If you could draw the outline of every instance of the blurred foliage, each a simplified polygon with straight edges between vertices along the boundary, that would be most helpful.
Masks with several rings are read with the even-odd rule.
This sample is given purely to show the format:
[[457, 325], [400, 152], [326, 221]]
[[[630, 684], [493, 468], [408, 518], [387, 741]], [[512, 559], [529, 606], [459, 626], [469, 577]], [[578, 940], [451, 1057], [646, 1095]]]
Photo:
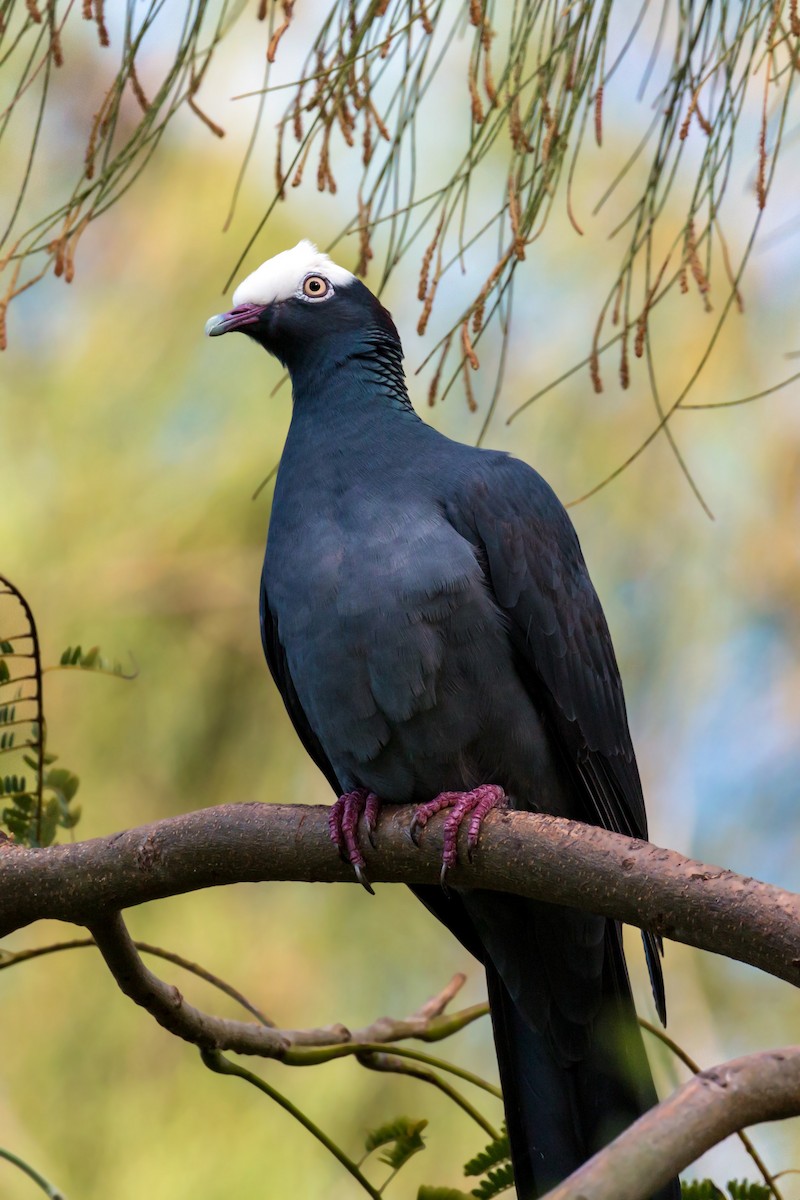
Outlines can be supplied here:
[[508, 1138], [504, 1133], [501, 1137], [493, 1139], [483, 1150], [468, 1161], [464, 1167], [464, 1175], [478, 1178], [478, 1183], [468, 1192], [458, 1189], [435, 1187], [422, 1185], [418, 1192], [417, 1200], [470, 1200], [475, 1197], [479, 1200], [490, 1200], [513, 1187], [514, 1178], [510, 1155]]
[[[7, 775], [0, 779], [0, 796], [5, 803], [2, 813], [2, 822], [17, 843], [29, 846], [48, 846], [52, 844], [59, 828], [73, 830], [80, 819], [81, 807], [71, 805], [79, 786], [79, 778], [68, 769], [49, 766], [55, 759], [55, 755], [45, 755], [46, 768], [42, 774], [42, 793], [28, 791], [25, 776]], [[23, 760], [35, 773], [37, 762], [24, 754]]]
[[[0, 246], [0, 272], [9, 276], [0, 307], [0, 348], [4, 347], [7, 305], [50, 272], [72, 282], [78, 243], [91, 223], [119, 200], [140, 176], [177, 113], [186, 106], [219, 138], [226, 133], [196, 102], [217, 51], [245, 15], [266, 25], [249, 52], [267, 57], [262, 86], [244, 94], [260, 99], [227, 221], [232, 219], [262, 121], [277, 91], [290, 90], [277, 126], [274, 195], [236, 265], [236, 271], [280, 202], [312, 175], [318, 192], [336, 195], [346, 176], [350, 213], [340, 234], [358, 237], [357, 273], [366, 274], [378, 240], [383, 256], [381, 289], [407, 255], [415, 258], [420, 335], [425, 334], [443, 278], [476, 263], [477, 278], [455, 318], [427, 352], [430, 403], [461, 379], [471, 409], [478, 408], [470, 373], [480, 367], [476, 346], [490, 328], [503, 343], [481, 434], [495, 411], [503, 386], [514, 277], [532, 245], [542, 236], [558, 198], [575, 232], [583, 237], [576, 196], [591, 137], [600, 149], [616, 116], [606, 103], [607, 88], [629, 63], [645, 58], [638, 90], [629, 71], [629, 89], [640, 101], [649, 94], [654, 114], [645, 135], [619, 169], [611, 168], [593, 216], [617, 194], [641, 157], [644, 183], [612, 231], [621, 245], [585, 358], [595, 392], [603, 391], [600, 355], [617, 346], [620, 385], [627, 389], [638, 358], [659, 419], [638, 452], [663, 431], [689, 481], [693, 480], [667, 426], [687, 399], [733, 308], [744, 309], [741, 285], [793, 113], [800, 27], [796, 0], [716, 0], [698, 7], [665, 3], [655, 24], [647, 19], [649, 0], [637, 10], [602, 0], [560, 5], [548, 0], [518, 0], [511, 7], [493, 0], [418, 0], [338, 0], [317, 13], [309, 30], [294, 12], [294, 0], [262, 0], [252, 5], [189, 0], [170, 26], [160, 19], [162, 3], [128, 0], [115, 35], [120, 54], [107, 78], [112, 39], [103, 2], [84, 0], [80, 15], [93, 26], [93, 38], [80, 38], [77, 5], [9, 0], [0, 17], [0, 52], [11, 80], [0, 122], [0, 144], [31, 109], [30, 153], [20, 158], [18, 191]], [[99, 89], [65, 196], [46, 215], [28, 201], [44, 123], [59, 106], [54, 77], [87, 53], [102, 65], [103, 87]], [[653, 311], [673, 289], [694, 294], [706, 312], [712, 312], [711, 287], [721, 274], [725, 299], [686, 387], [665, 405], [650, 325]], [[460, 43], [463, 75], [450, 103], [462, 109], [461, 133], [428, 173], [419, 170], [419, 149], [439, 101], [436, 84]], [[745, 138], [751, 158], [751, 235], [735, 256], [723, 227], [740, 139]], [[301, 67], [290, 81], [272, 82], [272, 69], [294, 25], [302, 25], [306, 46]], [[142, 83], [142, 61], [156, 37], [160, 42], [158, 78]], [[757, 145], [752, 150], [750, 116], [758, 121]]]
[[682, 1200], [729, 1200], [763, 1200], [770, 1200], [773, 1194], [771, 1189], [762, 1184], [745, 1181], [730, 1181], [727, 1185], [727, 1193], [709, 1179], [682, 1182]]
[[469, 1200], [470, 1194], [460, 1189], [445, 1187], [432, 1187], [425, 1185], [421, 1185], [417, 1194], [417, 1200]]
[[405, 1117], [400, 1117], [369, 1131], [365, 1140], [365, 1148], [367, 1155], [382, 1147], [384, 1151], [379, 1157], [381, 1161], [397, 1171], [415, 1154], [424, 1148], [422, 1132], [428, 1123], [425, 1119], [415, 1120]]
[[[215, 49], [230, 25], [229, 4], [209, 4], [204, 0], [189, 0], [171, 53], [164, 56], [165, 69], [150, 100], [145, 94], [137, 70], [137, 60], [163, 6], [158, 0], [148, 4], [145, 12], [131, 0], [127, 3], [123, 28], [116, 44], [122, 49], [109, 84], [102, 89], [87, 131], [85, 149], [77, 171], [77, 179], [67, 197], [58, 196], [55, 208], [43, 215], [39, 209], [29, 225], [18, 231], [39, 147], [43, 121], [58, 104], [53, 77], [62, 71], [73, 47], [69, 45], [68, 18], [92, 22], [95, 49], [110, 51], [111, 40], [104, 0], [84, 0], [81, 6], [50, 1], [41, 9], [36, 0], [7, 0], [0, 12], [0, 51], [7, 76], [14, 74], [16, 86], [8, 88], [8, 101], [0, 117], [0, 141], [13, 135], [16, 110], [28, 92], [36, 96], [35, 120], [27, 157], [22, 160], [19, 187], [8, 224], [0, 240], [0, 271], [11, 275], [0, 308], [0, 349], [5, 347], [5, 316], [8, 303], [51, 272], [69, 283], [73, 280], [78, 243], [91, 222], [105, 213], [126, 192], [149, 161], [174, 114], [186, 104], [220, 137], [223, 132], [200, 110], [195, 99]], [[128, 95], [135, 100], [136, 118], [125, 103]], [[158, 23], [158, 39], [165, 37], [165, 22]]]
[[727, 1188], [732, 1200], [771, 1200], [771, 1190], [763, 1184], [749, 1182], [744, 1180], [738, 1181], [734, 1180], [728, 1182]]
[[489, 1170], [481, 1181], [471, 1191], [471, 1195], [481, 1200], [490, 1200], [513, 1186], [514, 1178], [512, 1165], [509, 1161], [501, 1166]]
[[[291, 401], [276, 365], [243, 341], [202, 342], [202, 327], [237, 256], [270, 201], [277, 140], [269, 98], [234, 216], [230, 201], [263, 97], [229, 103], [231, 95], [263, 88], [264, 65], [248, 7], [217, 50], [203, 80], [203, 106], [229, 135], [219, 144], [193, 113], [176, 116], [138, 182], [80, 243], [79, 271], [70, 290], [48, 275], [14, 302], [0, 385], [0, 444], [3, 448], [2, 565], [28, 596], [49, 647], [97, 643], [133, 654], [142, 671], [134, 688], [101, 677], [81, 686], [66, 672], [46, 676], [49, 738], [80, 771], [84, 837], [234, 798], [329, 803], [329, 789], [299, 748], [261, 659], [256, 593], [271, 493], [249, 498], [279, 457]], [[800, 427], [797, 387], [738, 408], [676, 412], [669, 428], [716, 522], [707, 521], [678, 473], [670, 446], [657, 435], [621, 479], [572, 513], [615, 637], [656, 842], [797, 889], [800, 686]], [[7, 1031], [0, 1090], [4, 1142], [81, 1200], [317, 1196], [349, 1200], [359, 1188], [296, 1122], [204, 1071], [197, 1058], [122, 999], [95, 956], [65, 955], [1, 975]], [[584, 494], [637, 451], [661, 420], [647, 380], [605, 377], [602, 396], [574, 371], [621, 264], [617, 241], [608, 238], [643, 192], [649, 167], [641, 154], [596, 217], [589, 216], [661, 112], [633, 102], [664, 7], [650, 5], [629, 55], [603, 89], [603, 148], [587, 140], [571, 191], [580, 237], [558, 203], [517, 270], [503, 390], [484, 438], [533, 461], [566, 500]], [[417, 999], [460, 969], [469, 973], [472, 1000], [484, 998], [480, 973], [459, 946], [400, 888], [379, 887], [370, 901], [355, 889], [278, 884], [177, 897], [130, 914], [137, 938], [174, 948], [233, 980], [284, 1026], [365, 1025], [379, 1012], [411, 1011]], [[790, 130], [741, 291], [748, 317], [734, 305], [694, 395], [710, 405], [758, 394], [782, 379], [784, 352], [796, 350], [800, 249]], [[670, 1031], [700, 1061], [713, 1062], [797, 1038], [793, 990], [736, 964], [669, 944], [666, 962]], [[119, 64], [126, 8], [105, 5], [112, 50], [96, 55], [97, 22], [64, 27], [64, 67], [50, 72], [55, 121], [42, 124], [27, 194], [43, 215], [70, 197], [96, 110]], [[354, 1146], [362, 1130], [419, 1107], [419, 1082], [335, 1062], [305, 1073], [268, 1063], [267, 1071], [342, 1144]], [[664, 397], [682, 394], [730, 292], [724, 271], [701, 298], [674, 289], [651, 314], [648, 327]], [[334, 159], [339, 192], [290, 191], [255, 247], [247, 269], [305, 235], [330, 245], [354, 212], [360, 174]], [[417, 178], [425, 183], [469, 140], [470, 116], [463, 111], [471, 39], [452, 42], [428, 91], [436, 115], [417, 124]], [[450, 1179], [475, 1151], [474, 1131], [446, 1095], [426, 1090], [426, 1152], [410, 1159], [392, 1190], [408, 1197], [436, 1171]], [[731, 260], [737, 262], [751, 237], [761, 116], [745, 107], [726, 192]], [[458, 324], [497, 260], [488, 249], [441, 277], [425, 347]], [[412, 396], [423, 409], [429, 389], [412, 375], [427, 350], [417, 348], [419, 262], [405, 256], [382, 288], [409, 352]], [[491, 402], [501, 351], [484, 335], [474, 388], [479, 414], [449, 400], [427, 414], [446, 434], [475, 441]], [[299, 5], [272, 67], [275, 87], [298, 78], [320, 18]], [[177, 30], [168, 8], [137, 54], [136, 70], [146, 96], [158, 95]], [[37, 109], [33, 85], [15, 106], [16, 133], [3, 142], [3, 180], [24, 178]], [[452, 1057], [487, 1077], [495, 1072], [488, 1022], [480, 1022], [452, 1042]], [[797, 1121], [758, 1131], [775, 1171], [800, 1157]], [[476, 180], [470, 202], [494, 215], [508, 160], [498, 142], [484, 160], [492, 181]], [[722, 1179], [753, 1172], [744, 1151], [730, 1141], [695, 1167], [697, 1174]], [[673, 236], [686, 227], [685, 189], [679, 184], [661, 210]], [[29, 1200], [31, 1183], [0, 1162], [0, 1192], [6, 1200]], [[42, 946], [64, 933], [45, 923], [7, 940], [6, 949]], [[662, 1091], [681, 1078], [666, 1049], [653, 1054]], [[133, 131], [141, 110], [129, 87], [120, 104], [120, 129]], [[192, 1000], [225, 1011], [211, 984], [190, 978]], [[683, 153], [695, 166], [706, 138], [693, 116]], [[389, 261], [389, 222], [375, 227], [373, 264]], [[649, 991], [634, 938], [629, 963], [645, 1009]], [[533, 391], [564, 377], [507, 427], [506, 420]], [[404, 63], [392, 58], [385, 82], [396, 88]], [[336, 255], [355, 266], [359, 246], [344, 243]], [[795, 1176], [780, 1183], [785, 1200], [800, 1196]], [[216, 233], [229, 218], [237, 245]]]
[[[48, 671], [78, 669], [130, 680], [135, 674], [126, 673], [120, 662], [105, 658], [97, 645], [85, 653], [80, 646], [65, 648], [57, 665], [42, 667], [39, 637], [32, 611], [21, 592], [7, 579], [0, 575], [0, 622], [10, 621], [13, 630], [0, 623], [0, 755], [9, 767], [0, 777], [0, 823], [19, 844], [30, 846], [52, 845], [59, 829], [72, 831], [80, 820], [81, 810], [73, 802], [79, 787], [79, 777], [68, 768], [54, 766], [58, 756], [47, 748], [42, 676]], [[35, 782], [29, 787], [28, 776], [16, 773], [15, 766], [28, 768]]]
[[105, 657], [98, 646], [93, 646], [87, 652], [79, 645], [74, 647], [69, 646], [62, 652], [58, 666], [63, 669], [74, 669], [97, 672], [129, 680], [135, 678], [136, 672], [126, 672], [119, 660], [112, 660]]
[[510, 1156], [509, 1140], [505, 1131], [500, 1138], [493, 1139], [482, 1151], [465, 1164], [464, 1173], [468, 1176], [478, 1176], [485, 1173], [495, 1166], [508, 1160]]

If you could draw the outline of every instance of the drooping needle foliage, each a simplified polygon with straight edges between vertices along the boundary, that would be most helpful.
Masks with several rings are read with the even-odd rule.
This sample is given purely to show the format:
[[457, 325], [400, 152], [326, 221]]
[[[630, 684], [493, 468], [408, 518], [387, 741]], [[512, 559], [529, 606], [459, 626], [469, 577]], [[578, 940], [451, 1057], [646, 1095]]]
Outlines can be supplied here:
[[[767, 201], [783, 142], [800, 60], [800, 17], [796, 0], [710, 0], [631, 8], [609, 0], [513, 0], [340, 0], [304, 16], [298, 34], [308, 48], [301, 73], [293, 82], [270, 85], [269, 68], [301, 21], [292, 0], [263, 0], [254, 6], [188, 0], [178, 26], [165, 26], [162, 0], [140, 6], [128, 0], [117, 44], [113, 45], [102, 0], [83, 0], [82, 5], [11, 1], [0, 16], [0, 60], [16, 82], [0, 115], [0, 140], [27, 114], [34, 128], [0, 247], [0, 271], [6, 284], [0, 306], [0, 342], [9, 301], [50, 271], [71, 281], [79, 242], [92, 221], [113, 206], [141, 173], [175, 114], [187, 105], [217, 134], [225, 132], [198, 107], [197, 95], [214, 55], [236, 20], [265, 22], [263, 36], [252, 40], [252, 53], [267, 58], [267, 77], [255, 121], [276, 125], [274, 191], [248, 249], [276, 206], [304, 184], [334, 194], [344, 176], [354, 195], [351, 215], [341, 233], [358, 237], [358, 270], [364, 274], [380, 242], [384, 284], [400, 261], [411, 255], [418, 264], [419, 333], [425, 336], [442, 281], [455, 269], [474, 267], [458, 317], [425, 349], [431, 403], [460, 379], [471, 408], [477, 406], [470, 375], [480, 366], [479, 344], [488, 332], [507, 337], [515, 272], [559, 204], [579, 234], [585, 218], [575, 213], [574, 189], [588, 141], [601, 146], [608, 132], [604, 96], [626, 56], [645, 61], [638, 96], [653, 110], [647, 134], [620, 171], [612, 163], [595, 211], [606, 203], [632, 168], [644, 171], [644, 184], [616, 229], [619, 265], [586, 343], [585, 360], [596, 392], [603, 389], [602, 353], [615, 345], [620, 383], [628, 387], [635, 359], [644, 359], [661, 430], [690, 390], [661, 405], [648, 332], [654, 307], [675, 286], [708, 310], [710, 285], [719, 278], [726, 295], [709, 341], [712, 345], [731, 306], [742, 306], [741, 280], [753, 238], [736, 254], [728, 248], [724, 227], [731, 171], [742, 140], [753, 171], [749, 197], [754, 232]], [[66, 64], [66, 28], [80, 16], [91, 25], [96, 55], [118, 56], [111, 83], [97, 98], [72, 189], [52, 212], [42, 216], [27, 193], [44, 120], [51, 117], [51, 80]], [[440, 169], [419, 171], [420, 141], [436, 124], [439, 79], [458, 54], [466, 64], [459, 84], [447, 92], [448, 105], [463, 112], [462, 139], [441, 156]], [[146, 94], [136, 67], [155, 37], [159, 43], [159, 80]], [[680, 186], [682, 217], [667, 204]], [[501, 352], [494, 399], [502, 380]]]

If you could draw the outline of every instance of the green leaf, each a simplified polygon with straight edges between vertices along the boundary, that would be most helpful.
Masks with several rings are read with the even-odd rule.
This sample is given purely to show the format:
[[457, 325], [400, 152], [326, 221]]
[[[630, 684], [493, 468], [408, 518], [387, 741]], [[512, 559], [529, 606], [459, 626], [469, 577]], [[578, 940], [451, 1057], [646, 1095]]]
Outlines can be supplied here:
[[[53, 766], [57, 756], [45, 750], [45, 726], [41, 709], [41, 695], [36, 689], [31, 695], [14, 676], [14, 667], [9, 665], [2, 656], [19, 654], [17, 639], [0, 638], [0, 685], [7, 684], [2, 693], [4, 702], [0, 706], [0, 753], [11, 756], [7, 761], [25, 766], [35, 776], [32, 790], [28, 790], [25, 778], [11, 773], [0, 777], [0, 792], [4, 806], [0, 820], [21, 844], [47, 846], [54, 842], [59, 829], [73, 829], [80, 819], [81, 809], [74, 801], [80, 785], [79, 777], [67, 768]], [[121, 665], [104, 659], [97, 644], [84, 651], [80, 644], [65, 647], [58, 664], [64, 669], [77, 669], [114, 674], [128, 678]], [[39, 644], [35, 626], [23, 599], [14, 587], [6, 579], [0, 579], [3, 589], [17, 597], [25, 611], [27, 627], [19, 636], [32, 642], [32, 651], [25, 656], [32, 659], [32, 677], [38, 678], [40, 667]], [[20, 708], [21, 699], [28, 705], [36, 704], [38, 711], [29, 719], [30, 707]], [[21, 710], [25, 720], [18, 718]]]
[[414, 1120], [406, 1117], [401, 1117], [369, 1132], [365, 1140], [365, 1148], [368, 1153], [380, 1147], [390, 1147], [380, 1156], [380, 1160], [396, 1170], [403, 1166], [412, 1155], [424, 1149], [425, 1144], [421, 1134], [429, 1122], [425, 1119]]
[[445, 1187], [432, 1187], [423, 1185], [418, 1189], [417, 1200], [472, 1200], [472, 1193], [464, 1192], [458, 1189]]
[[56, 797], [49, 797], [42, 805], [39, 845], [45, 847], [50, 845], [54, 840], [59, 823], [60, 807]]
[[99, 646], [94, 646], [81, 657], [78, 664], [84, 669], [90, 669], [94, 668], [100, 658]]
[[472, 1195], [480, 1200], [490, 1200], [504, 1191], [513, 1187], [514, 1179], [512, 1163], [508, 1162], [493, 1170], [489, 1171], [484, 1180], [472, 1191]]
[[72, 772], [65, 768], [51, 768], [45, 774], [43, 782], [45, 787], [51, 789], [64, 799], [64, 803], [68, 805], [78, 791], [79, 785], [79, 777]]
[[7, 808], [3, 810], [3, 822], [16, 840], [22, 844], [28, 844], [30, 837], [30, 821], [25, 817], [21, 816], [16, 809]]
[[485, 1174], [491, 1167], [510, 1160], [510, 1148], [508, 1135], [504, 1133], [499, 1139], [492, 1140], [483, 1151], [467, 1162], [464, 1167], [464, 1175], [469, 1176], [476, 1176]]
[[73, 829], [78, 823], [82, 815], [81, 805], [77, 805], [68, 812], [61, 814], [59, 821], [61, 827], [67, 829]]
[[732, 1200], [771, 1200], [773, 1193], [767, 1186], [761, 1183], [733, 1180], [726, 1184]]
[[[727, 1200], [726, 1193], [710, 1179], [681, 1182], [681, 1192], [682, 1200]], [[727, 1183], [727, 1193], [731, 1200], [771, 1200], [773, 1194], [770, 1188], [762, 1183], [758, 1182], [740, 1181], [734, 1180]]]
[[69, 647], [62, 653], [58, 665], [63, 668], [72, 669], [76, 668], [114, 676], [127, 680], [135, 679], [139, 671], [134, 662], [132, 670], [126, 671], [119, 660], [111, 660], [102, 655], [99, 646], [95, 645], [85, 652], [80, 645], [76, 647]]
[[709, 1179], [702, 1180], [681, 1181], [681, 1194], [682, 1200], [725, 1200], [724, 1193]]

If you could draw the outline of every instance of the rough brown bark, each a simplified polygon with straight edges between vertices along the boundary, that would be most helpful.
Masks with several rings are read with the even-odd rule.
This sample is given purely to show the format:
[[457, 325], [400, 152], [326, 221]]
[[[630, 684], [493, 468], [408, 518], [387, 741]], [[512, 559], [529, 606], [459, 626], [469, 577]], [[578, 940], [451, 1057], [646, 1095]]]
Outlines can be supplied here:
[[[449, 878], [452, 886], [477, 886], [551, 900], [621, 919], [672, 939], [743, 961], [796, 985], [800, 984], [800, 895], [595, 827], [539, 814], [508, 812], [489, 815], [473, 862], [458, 866]], [[213, 807], [98, 839], [38, 850], [0, 843], [0, 937], [43, 917], [92, 926], [117, 911], [150, 900], [234, 882], [289, 879], [312, 882], [353, 882], [352, 870], [340, 860], [328, 837], [326, 807], [252, 804]], [[408, 836], [411, 809], [387, 806], [379, 819], [375, 849], [366, 848], [367, 870], [373, 882], [438, 883], [440, 867], [442, 820], [431, 821], [417, 849]]]
[[701, 1072], [641, 1118], [558, 1187], [546, 1194], [544, 1200], [643, 1200], [727, 1136], [757, 1122], [782, 1119], [800, 1114], [800, 1045], [745, 1056]]

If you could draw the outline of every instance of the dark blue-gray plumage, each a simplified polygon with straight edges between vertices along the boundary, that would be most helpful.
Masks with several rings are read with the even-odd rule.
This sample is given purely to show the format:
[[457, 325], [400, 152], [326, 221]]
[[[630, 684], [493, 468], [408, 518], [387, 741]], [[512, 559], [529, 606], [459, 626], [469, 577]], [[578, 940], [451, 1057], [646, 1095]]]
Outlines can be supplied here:
[[[573, 528], [556, 495], [536, 472], [513, 457], [452, 442], [419, 420], [405, 390], [400, 342], [390, 316], [364, 285], [305, 242], [266, 263], [237, 290], [234, 309], [207, 324], [211, 336], [239, 328], [287, 365], [293, 384], [294, 412], [276, 483], [261, 590], [261, 618], [265, 656], [305, 748], [337, 793], [423, 806], [443, 792], [463, 793], [496, 784], [520, 807], [587, 821], [627, 835], [647, 837], [645, 810], [614, 649]], [[601, 918], [507, 895], [429, 887], [416, 893], [485, 966], [519, 1197], [530, 1200], [564, 1177], [656, 1100], [636, 1021], [618, 924]], [[649, 934], [644, 940], [657, 1008], [665, 1014], [659, 947]], [[659, 1200], [679, 1196], [676, 1183], [659, 1192]]]

